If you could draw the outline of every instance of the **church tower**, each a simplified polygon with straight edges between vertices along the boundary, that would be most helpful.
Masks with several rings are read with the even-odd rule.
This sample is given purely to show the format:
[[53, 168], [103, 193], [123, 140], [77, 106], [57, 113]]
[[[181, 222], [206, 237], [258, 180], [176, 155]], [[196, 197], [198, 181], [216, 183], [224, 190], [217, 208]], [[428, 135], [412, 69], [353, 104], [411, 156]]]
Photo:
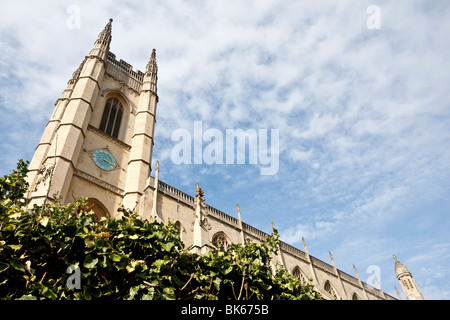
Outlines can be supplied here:
[[404, 264], [397, 260], [397, 258], [394, 254], [395, 266], [395, 272], [398, 280], [408, 300], [424, 300], [424, 299], [416, 283], [411, 274]]
[[144, 191], [151, 169], [151, 164], [156, 111], [158, 99], [157, 92], [157, 73], [156, 54], [154, 48], [144, 73], [140, 71], [134, 71], [131, 65], [122, 60], [118, 60], [110, 50], [112, 23], [111, 18], [96, 40], [92, 49], [73, 74], [60, 98], [56, 101], [53, 113], [47, 125], [30, 164], [28, 177], [30, 206], [58, 199], [63, 205], [82, 197], [89, 197], [88, 204], [99, 217], [107, 215], [115, 216], [120, 205], [133, 209]]

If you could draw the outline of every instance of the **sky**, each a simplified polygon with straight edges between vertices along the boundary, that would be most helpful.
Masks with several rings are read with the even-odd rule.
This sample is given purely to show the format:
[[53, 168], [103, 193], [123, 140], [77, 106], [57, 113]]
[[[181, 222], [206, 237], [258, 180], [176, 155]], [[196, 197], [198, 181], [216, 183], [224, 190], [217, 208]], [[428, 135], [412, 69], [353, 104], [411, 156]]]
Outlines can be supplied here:
[[[243, 221], [269, 234], [272, 220], [284, 241], [303, 250], [302, 236], [311, 255], [331, 264], [328, 252], [332, 252], [337, 268], [355, 277], [354, 264], [362, 280], [376, 287], [375, 275], [386, 293], [397, 297], [394, 286], [404, 295], [395, 275], [393, 254], [410, 269], [425, 299], [450, 299], [450, 293], [450, 110], [450, 41], [450, 3], [446, 0], [426, 1], [410, 0], [388, 1], [374, 0], [302, 1], [260, 0], [174, 1], [73, 1], [2, 1], [0, 15], [0, 175], [8, 174], [20, 159], [30, 160], [54, 107], [72, 74], [90, 51], [96, 38], [109, 19], [113, 18], [111, 52], [132, 65], [134, 69], [144, 71], [154, 47], [157, 53], [159, 98], [152, 163], [160, 162], [159, 179], [193, 196], [197, 180], [204, 191], [206, 203], [234, 217], [239, 203]], [[243, 163], [238, 163], [239, 152], [226, 144], [227, 131], [255, 132], [259, 143], [266, 141], [268, 148], [248, 141]], [[179, 131], [191, 144], [193, 153], [182, 163], [174, 151], [180, 146]], [[273, 166], [270, 174], [263, 174], [268, 158]], [[225, 161], [225, 154], [236, 154], [236, 161]], [[250, 150], [256, 150], [256, 161], [250, 161]], [[197, 133], [200, 124], [204, 136]]]

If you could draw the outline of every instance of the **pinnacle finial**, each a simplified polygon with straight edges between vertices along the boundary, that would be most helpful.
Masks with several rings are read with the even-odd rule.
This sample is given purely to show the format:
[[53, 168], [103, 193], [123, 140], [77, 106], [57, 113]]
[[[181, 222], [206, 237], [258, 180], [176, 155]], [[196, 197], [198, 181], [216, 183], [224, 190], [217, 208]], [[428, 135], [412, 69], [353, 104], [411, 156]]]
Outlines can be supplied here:
[[77, 70], [73, 73], [72, 78], [73, 79], [78, 79], [79, 75], [80, 75], [81, 71], [86, 59], [84, 60], [83, 60], [81, 64], [79, 66]]
[[99, 39], [101, 38], [105, 39], [104, 38], [108, 36], [110, 37], [111, 35], [111, 31], [113, 19], [111, 17], [105, 27], [99, 35]]
[[90, 55], [93, 56], [97, 56], [104, 60], [105, 60], [109, 51], [111, 41], [112, 37], [112, 29], [111, 25], [113, 20], [111, 19], [110, 18], [108, 22], [102, 31], [100, 33], [96, 41], [95, 41], [93, 49], [91, 51]]
[[236, 207], [238, 216], [238, 220], [241, 221], [241, 215], [240, 208], [238, 203], [236, 203]]
[[153, 48], [150, 59], [146, 67], [146, 73], [152, 73], [156, 75], [157, 74], [157, 70], [156, 55], [156, 50], [154, 49]]
[[196, 182], [196, 190], [195, 192], [196, 198], [200, 198], [203, 202], [205, 200], [204, 197], [204, 192], [199, 186], [198, 182]]
[[396, 256], [397, 255], [393, 254], [393, 257], [396, 262], [398, 261]]

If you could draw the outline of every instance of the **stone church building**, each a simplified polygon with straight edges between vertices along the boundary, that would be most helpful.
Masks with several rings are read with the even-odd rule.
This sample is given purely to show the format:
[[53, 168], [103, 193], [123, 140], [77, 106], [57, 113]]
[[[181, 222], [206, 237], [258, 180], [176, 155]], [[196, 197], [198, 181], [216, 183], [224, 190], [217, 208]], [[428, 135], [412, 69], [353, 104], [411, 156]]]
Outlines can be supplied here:
[[[209, 250], [226, 250], [229, 244], [263, 240], [269, 235], [243, 222], [237, 205], [237, 219], [205, 203], [202, 189], [197, 183], [194, 197], [158, 179], [159, 168], [158, 161], [153, 176], [150, 175], [156, 113], [158, 100], [157, 89], [157, 71], [156, 54], [154, 49], [144, 72], [134, 71], [131, 65], [115, 56], [110, 50], [112, 18], [104, 29], [99, 35], [91, 51], [73, 74], [60, 98], [56, 101], [54, 111], [47, 125], [30, 164], [28, 177], [30, 205], [41, 204], [47, 199], [51, 201], [57, 197], [64, 205], [81, 197], [88, 197], [88, 204], [95, 212], [98, 217], [107, 216], [116, 217], [120, 206], [137, 210], [144, 220], [154, 218], [165, 222], [177, 218], [182, 241], [189, 250], [201, 254]], [[301, 281], [311, 281], [315, 288], [327, 299], [344, 299], [395, 300], [390, 295], [361, 281], [356, 268], [354, 277], [336, 268], [330, 252], [331, 265], [310, 255], [303, 239], [304, 251], [280, 241], [278, 254], [273, 260], [273, 267], [281, 263]], [[395, 258], [395, 271], [407, 299], [424, 299], [408, 269]]]

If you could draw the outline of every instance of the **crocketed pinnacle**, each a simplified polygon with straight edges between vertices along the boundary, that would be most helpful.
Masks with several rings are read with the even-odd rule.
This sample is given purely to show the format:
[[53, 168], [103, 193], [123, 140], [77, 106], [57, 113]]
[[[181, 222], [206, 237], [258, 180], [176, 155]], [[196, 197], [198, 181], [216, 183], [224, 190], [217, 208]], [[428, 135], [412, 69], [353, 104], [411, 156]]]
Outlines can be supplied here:
[[112, 37], [112, 19], [109, 19], [109, 21], [98, 37], [94, 44], [93, 48], [91, 51], [90, 56], [94, 56], [98, 57], [103, 60], [106, 60], [107, 55], [109, 51]]
[[86, 57], [81, 63], [79, 66], [72, 75], [72, 79], [70, 80], [74, 79], [73, 80], [79, 79], [78, 78], [80, 74], [84, 64], [86, 60]]
[[151, 57], [146, 67], [146, 73], [148, 73], [156, 75], [158, 70], [157, 64], [156, 61], [156, 51], [154, 48], [152, 51]]
[[103, 46], [107, 46], [109, 50], [110, 41], [111, 43], [112, 33], [112, 25], [113, 19], [109, 19], [109, 21], [103, 30], [99, 35], [97, 40], [95, 44], [99, 44]]

